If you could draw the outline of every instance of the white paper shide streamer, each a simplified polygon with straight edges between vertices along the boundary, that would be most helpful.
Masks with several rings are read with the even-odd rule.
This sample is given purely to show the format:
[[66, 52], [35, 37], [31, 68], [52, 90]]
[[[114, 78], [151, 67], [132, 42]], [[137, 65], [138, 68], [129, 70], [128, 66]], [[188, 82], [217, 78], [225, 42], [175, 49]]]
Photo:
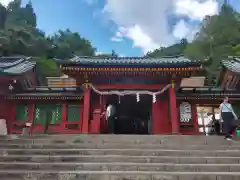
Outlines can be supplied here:
[[138, 92], [136, 95], [136, 98], [137, 102], [140, 102], [140, 96]]

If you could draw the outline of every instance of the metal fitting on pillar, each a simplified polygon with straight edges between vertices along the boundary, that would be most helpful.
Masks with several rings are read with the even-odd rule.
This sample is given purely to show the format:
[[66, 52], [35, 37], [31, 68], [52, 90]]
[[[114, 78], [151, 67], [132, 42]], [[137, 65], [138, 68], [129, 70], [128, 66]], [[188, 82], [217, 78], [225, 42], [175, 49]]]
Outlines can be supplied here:
[[171, 87], [174, 88], [174, 85], [175, 83], [173, 79], [171, 82]]
[[83, 85], [85, 88], [86, 89], [90, 88], [89, 87], [89, 83], [88, 76], [86, 75], [84, 75], [84, 81]]

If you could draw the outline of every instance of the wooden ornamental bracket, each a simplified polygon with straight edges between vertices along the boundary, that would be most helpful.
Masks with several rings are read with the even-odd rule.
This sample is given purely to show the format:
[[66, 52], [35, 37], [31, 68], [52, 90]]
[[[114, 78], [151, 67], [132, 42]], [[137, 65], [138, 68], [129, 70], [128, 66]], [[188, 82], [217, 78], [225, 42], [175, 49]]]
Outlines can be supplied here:
[[89, 88], [89, 84], [88, 75], [86, 73], [84, 76], [84, 81], [83, 86], [86, 90], [87, 89]]
[[166, 67], [154, 67], [150, 68], [146, 67], [70, 67], [72, 66], [68, 67], [63, 66], [62, 68], [61, 66], [61, 71], [66, 73], [67, 74], [71, 74], [75, 75], [78, 74], [86, 75], [95, 76], [99, 74], [109, 76], [107, 75], [112, 75], [116, 76], [121, 75], [132, 75], [137, 76], [142, 75], [146, 76], [149, 75], [153, 75], [174, 74], [184, 74], [182, 75], [187, 76], [193, 72], [200, 71], [203, 69], [199, 67], [172, 67], [174, 68]]

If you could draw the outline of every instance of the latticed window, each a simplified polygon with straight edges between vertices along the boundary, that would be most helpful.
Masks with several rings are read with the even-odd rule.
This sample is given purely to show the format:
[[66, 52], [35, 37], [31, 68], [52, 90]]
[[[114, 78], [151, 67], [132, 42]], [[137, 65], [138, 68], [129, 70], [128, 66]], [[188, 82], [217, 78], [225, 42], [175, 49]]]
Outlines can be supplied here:
[[17, 104], [16, 107], [16, 121], [23, 122], [28, 120], [28, 116], [29, 106], [26, 104]]
[[35, 106], [34, 121], [34, 123], [39, 124], [45, 124], [47, 119], [50, 124], [59, 124], [61, 121], [61, 105], [54, 105], [44, 104], [40, 104]]
[[61, 110], [61, 105], [55, 105], [53, 106], [52, 107], [51, 112], [52, 116], [50, 124], [60, 124], [61, 122], [61, 112], [62, 108]]
[[70, 122], [80, 122], [80, 105], [68, 105], [67, 110], [67, 121]]
[[187, 102], [182, 102], [180, 105], [180, 122], [183, 123], [188, 123], [192, 122], [192, 115], [191, 104]]
[[45, 108], [44, 106], [46, 105], [39, 104], [41, 105], [37, 104], [35, 105], [34, 118], [34, 124], [45, 124], [46, 118]]

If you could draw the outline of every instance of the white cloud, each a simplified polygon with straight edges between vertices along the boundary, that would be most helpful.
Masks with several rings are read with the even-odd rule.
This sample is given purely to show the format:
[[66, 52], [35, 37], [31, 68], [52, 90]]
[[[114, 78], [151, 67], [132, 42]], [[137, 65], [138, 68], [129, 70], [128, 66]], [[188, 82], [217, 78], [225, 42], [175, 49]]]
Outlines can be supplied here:
[[117, 31], [116, 33], [116, 37], [120, 37], [119, 38], [123, 37], [123, 34], [121, 32]]
[[13, 1], [14, 0], [0, 0], [0, 2], [3, 6], [7, 7], [9, 3]]
[[146, 53], [150, 50], [159, 48], [160, 46], [151, 39], [143, 30], [140, 26], [137, 25], [127, 28], [122, 27], [119, 29], [121, 33], [124, 36], [132, 40], [133, 41], [133, 45], [134, 47], [138, 47], [142, 49], [144, 53]]
[[198, 31], [199, 27], [198, 25], [191, 25], [185, 21], [184, 20], [180, 20], [173, 28], [172, 35], [178, 40], [185, 38], [189, 40], [190, 41], [192, 41], [193, 40], [195, 36]]
[[117, 31], [115, 35], [111, 38], [111, 40], [117, 42], [121, 42], [122, 41], [124, 37], [122, 33], [119, 31]]
[[192, 0], [177, 0], [176, 5], [175, 3], [176, 13], [180, 15], [184, 15], [189, 17], [193, 20], [203, 20], [206, 15], [215, 15], [218, 11], [218, 2], [217, 4], [216, 0], [209, 0], [201, 2], [202, 1]]
[[187, 37], [187, 36], [191, 30], [189, 26], [184, 20], [180, 20], [174, 27], [174, 29], [172, 33], [173, 33], [173, 36], [179, 39], [181, 39]]
[[120, 42], [124, 40], [121, 38], [115, 37], [115, 36], [111, 38], [111, 41], [118, 42]]
[[119, 29], [118, 28], [117, 32], [121, 32], [124, 37], [120, 37], [114, 36], [115, 38], [120, 39], [127, 38], [133, 41], [133, 46], [141, 48], [145, 52], [149, 51], [162, 46], [167, 46], [175, 42], [176, 38], [189, 38], [191, 39], [196, 31], [196, 25], [192, 25], [185, 21], [181, 20], [171, 29], [171, 27], [169, 24], [169, 16], [181, 17], [184, 16], [188, 17], [191, 20], [202, 20], [205, 15], [212, 15], [217, 13], [217, 9], [218, 5], [217, 0], [147, 0], [107, 0], [104, 8], [103, 13], [106, 14], [111, 21], [118, 25]]
[[124, 27], [119, 27], [119, 31], [116, 32], [115, 36], [111, 38], [111, 40], [116, 42], [120, 42], [125, 38], [127, 38], [133, 41], [133, 45], [134, 47], [138, 47], [142, 49], [144, 53], [146, 53], [150, 50], [155, 49], [160, 47], [157, 43], [153, 42], [153, 40], [137, 25], [126, 28]]

